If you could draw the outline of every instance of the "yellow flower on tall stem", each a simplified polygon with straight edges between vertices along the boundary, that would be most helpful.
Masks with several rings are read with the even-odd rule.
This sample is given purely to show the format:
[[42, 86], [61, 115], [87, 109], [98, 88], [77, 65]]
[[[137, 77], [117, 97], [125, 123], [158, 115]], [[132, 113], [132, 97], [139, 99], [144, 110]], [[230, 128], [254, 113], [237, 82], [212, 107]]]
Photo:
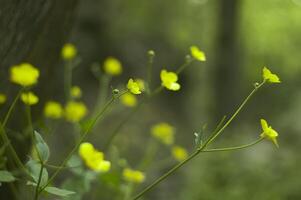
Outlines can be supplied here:
[[141, 91], [139, 86], [137, 82], [135, 82], [132, 78], [130, 79], [129, 80], [127, 84], [127, 87], [132, 94], [141, 94]]
[[180, 85], [181, 84], [177, 83], [178, 79], [178, 75], [177, 74], [173, 72], [169, 72], [164, 69], [162, 71], [161, 69], [160, 77], [162, 82], [162, 86], [163, 86], [169, 90], [171, 90], [176, 91], [180, 89]]
[[69, 121], [73, 123], [79, 122], [82, 118], [86, 116], [87, 112], [87, 109], [84, 103], [81, 102], [71, 101], [67, 103], [64, 110], [64, 114], [67, 121]]
[[21, 86], [26, 87], [36, 84], [40, 75], [39, 70], [32, 65], [28, 63], [21, 63], [20, 65], [16, 65], [11, 67], [10, 70], [10, 80], [14, 83], [21, 85]]
[[206, 61], [206, 57], [204, 52], [200, 50], [197, 46], [191, 46], [190, 49], [192, 57], [199, 61]]
[[263, 138], [265, 138], [270, 140], [277, 146], [275, 147], [279, 147], [277, 140], [278, 134], [271, 126], [269, 126], [267, 122], [265, 121], [267, 120], [261, 119], [261, 124], [263, 132], [260, 136]]
[[25, 92], [27, 93], [22, 93], [21, 96], [21, 101], [27, 105], [34, 105], [38, 103], [39, 99], [33, 92]]
[[278, 76], [277, 75], [272, 73], [267, 67], [264, 67], [263, 70], [263, 79], [268, 82], [273, 83], [281, 83], [281, 82]]
[[54, 119], [58, 119], [62, 117], [63, 115], [63, 109], [61, 104], [57, 102], [53, 101], [48, 101], [45, 106], [44, 109], [44, 113], [45, 117], [51, 118]]
[[121, 74], [122, 72], [122, 66], [121, 62], [117, 59], [113, 57], [108, 57], [104, 62], [103, 68], [104, 68], [105, 73], [112, 76], [116, 76]]
[[74, 45], [70, 43], [66, 43], [63, 47], [61, 53], [62, 58], [67, 61], [71, 60], [75, 58], [77, 54], [77, 50], [75, 46], [76, 45]]
[[79, 154], [80, 156], [84, 161], [87, 166], [88, 167], [92, 170], [98, 172], [105, 172], [109, 171], [111, 167], [111, 163], [109, 162], [110, 161], [104, 160], [104, 153], [95, 149], [93, 145], [91, 143], [85, 142], [86, 143], [82, 143], [79, 148]]

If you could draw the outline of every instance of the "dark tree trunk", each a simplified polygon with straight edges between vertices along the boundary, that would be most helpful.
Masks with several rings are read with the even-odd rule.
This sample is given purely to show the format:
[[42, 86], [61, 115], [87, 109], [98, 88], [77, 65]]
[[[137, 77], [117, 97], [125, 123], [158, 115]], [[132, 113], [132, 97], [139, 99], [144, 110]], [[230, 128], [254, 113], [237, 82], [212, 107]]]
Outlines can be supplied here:
[[[50, 89], [56, 87], [51, 78], [58, 66], [60, 49], [70, 33], [74, 19], [77, 2], [79, 0], [0, 0], [0, 75], [2, 80], [8, 81], [8, 68], [13, 65], [23, 62], [29, 62], [36, 66], [40, 69], [42, 77], [36, 88], [42, 98], [48, 98], [55, 94], [46, 91], [55, 91]], [[18, 153], [21, 158], [25, 158], [29, 150], [31, 141], [27, 141], [20, 144], [14, 144], [17, 148]], [[8, 187], [4, 184], [0, 189], [0, 199], [14, 199]], [[15, 93], [15, 87], [9, 86], [12, 84], [4, 84], [7, 86], [9, 95]], [[12, 126], [15, 128], [18, 123], [19, 117], [13, 119], [8, 126]]]
[[237, 35], [239, 0], [228, 0], [226, 1], [220, 0], [219, 5], [217, 31], [216, 51], [215, 64], [214, 82], [215, 98], [214, 119], [221, 118], [221, 116], [230, 114], [233, 110], [237, 100], [236, 96], [239, 89], [239, 56]]

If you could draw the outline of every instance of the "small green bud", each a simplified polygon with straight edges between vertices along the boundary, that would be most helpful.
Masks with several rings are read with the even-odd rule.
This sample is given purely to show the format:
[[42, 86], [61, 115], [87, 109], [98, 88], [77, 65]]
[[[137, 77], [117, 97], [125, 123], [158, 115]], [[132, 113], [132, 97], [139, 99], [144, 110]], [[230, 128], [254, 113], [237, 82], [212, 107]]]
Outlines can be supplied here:
[[117, 89], [113, 89], [112, 91], [113, 95], [118, 95], [119, 94], [119, 90]]
[[255, 82], [254, 85], [255, 89], [256, 88], [260, 85], [258, 82]]
[[190, 55], [186, 55], [185, 57], [186, 63], [188, 63], [192, 61], [192, 57]]
[[149, 57], [150, 55], [151, 57], [155, 56], [155, 52], [152, 50], [150, 50], [147, 52]]

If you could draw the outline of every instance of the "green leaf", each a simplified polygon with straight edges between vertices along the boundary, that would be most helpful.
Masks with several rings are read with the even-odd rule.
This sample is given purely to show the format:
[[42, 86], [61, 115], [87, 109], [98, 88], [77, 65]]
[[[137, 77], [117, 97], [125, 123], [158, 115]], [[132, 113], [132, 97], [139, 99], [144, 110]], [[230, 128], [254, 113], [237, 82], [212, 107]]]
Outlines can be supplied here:
[[12, 182], [16, 180], [16, 179], [9, 171], [1, 170], [0, 171], [0, 182]]
[[[41, 168], [41, 164], [38, 162], [34, 160], [30, 159], [26, 164], [26, 168], [27, 167], [34, 182], [37, 183], [38, 181]], [[40, 182], [40, 186], [42, 187], [47, 183], [48, 179], [48, 173], [46, 168], [43, 168], [41, 180]]]
[[46, 186], [45, 191], [51, 194], [58, 195], [56, 196], [66, 197], [70, 195], [75, 194], [75, 192], [63, 189], [62, 189], [55, 187], [47, 187]]
[[36, 141], [36, 145], [39, 157], [44, 163], [49, 159], [50, 153], [49, 148], [47, 144], [43, 139], [41, 135], [36, 131], [34, 131], [34, 133]]

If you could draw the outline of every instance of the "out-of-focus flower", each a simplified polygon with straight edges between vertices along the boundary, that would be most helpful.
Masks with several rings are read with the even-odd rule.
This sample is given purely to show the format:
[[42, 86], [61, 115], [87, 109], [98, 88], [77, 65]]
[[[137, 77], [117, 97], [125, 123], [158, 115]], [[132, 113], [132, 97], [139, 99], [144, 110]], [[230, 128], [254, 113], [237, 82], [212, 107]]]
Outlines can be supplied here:
[[171, 150], [172, 154], [172, 155], [176, 160], [180, 162], [184, 160], [188, 157], [188, 153], [187, 153], [186, 149], [182, 148], [184, 147], [177, 146], [173, 146]]
[[91, 170], [99, 172], [106, 172], [110, 170], [111, 166], [111, 165], [110, 161], [104, 160], [104, 156], [103, 152], [96, 150], [92, 144], [87, 142], [83, 143], [82, 143], [79, 148], [79, 153], [80, 157], [84, 160], [85, 163]]
[[33, 92], [25, 92], [27, 93], [22, 93], [21, 96], [21, 100], [27, 105], [33, 105], [38, 103], [39, 99]]
[[264, 80], [269, 82], [272, 83], [281, 83], [280, 79], [279, 78], [276, 74], [274, 74], [266, 67], [264, 67], [263, 70], [263, 78]]
[[77, 54], [77, 50], [75, 46], [74, 45], [70, 43], [66, 43], [63, 47], [61, 53], [62, 58], [65, 60], [71, 60], [75, 58]]
[[177, 83], [178, 78], [177, 74], [173, 72], [169, 72], [165, 70], [161, 70], [160, 77], [162, 82], [162, 86], [163, 86], [169, 90], [171, 90], [176, 91], [180, 89], [180, 85], [181, 84]]
[[73, 86], [70, 91], [70, 94], [72, 98], [81, 98], [82, 94], [81, 88], [78, 86]]
[[136, 96], [130, 93], [125, 93], [127, 94], [123, 94], [120, 98], [121, 103], [126, 106], [129, 107], [133, 107], [137, 105], [137, 100]]
[[110, 74], [108, 75], [116, 76], [121, 74], [122, 72], [122, 67], [121, 62], [117, 59], [113, 57], [109, 57], [104, 61], [104, 65], [103, 65], [105, 73]]
[[79, 122], [82, 118], [86, 116], [87, 112], [87, 109], [84, 103], [80, 102], [70, 101], [70, 103], [69, 101], [65, 107], [64, 111], [66, 120], [71, 122], [74, 123]]
[[197, 46], [191, 46], [190, 49], [192, 57], [199, 61], [206, 61], [206, 57], [204, 52], [200, 50]]
[[6, 102], [7, 98], [5, 94], [1, 93], [0, 94], [0, 104], [4, 104]]
[[56, 119], [58, 119], [62, 117], [63, 115], [63, 109], [61, 104], [57, 102], [53, 101], [48, 101], [45, 106], [44, 109], [44, 113], [45, 117]]
[[140, 89], [142, 92], [145, 91], [145, 81], [142, 79], [138, 79], [140, 78], [136, 79], [135, 80], [135, 81], [138, 85]]
[[263, 138], [265, 138], [270, 140], [277, 146], [275, 147], [279, 147], [277, 140], [278, 134], [271, 126], [269, 126], [267, 122], [265, 121], [267, 120], [261, 119], [261, 124], [263, 132], [260, 136]]
[[173, 144], [174, 140], [174, 131], [175, 133], [174, 127], [173, 127], [167, 123], [159, 123], [153, 126], [152, 126], [151, 130], [151, 134], [156, 138], [163, 143], [167, 145], [169, 145]]
[[127, 87], [132, 94], [141, 94], [141, 91], [139, 86], [137, 82], [135, 82], [132, 78], [130, 79], [129, 80], [127, 84]]
[[141, 183], [145, 180], [145, 176], [143, 172], [137, 170], [133, 170], [129, 168], [125, 168], [123, 171], [123, 177], [126, 181], [136, 183]]
[[11, 67], [10, 70], [10, 80], [14, 83], [18, 84], [25, 87], [28, 86], [30, 86], [37, 83], [39, 76], [39, 70], [32, 65], [28, 63], [21, 63], [20, 65], [16, 65]]

